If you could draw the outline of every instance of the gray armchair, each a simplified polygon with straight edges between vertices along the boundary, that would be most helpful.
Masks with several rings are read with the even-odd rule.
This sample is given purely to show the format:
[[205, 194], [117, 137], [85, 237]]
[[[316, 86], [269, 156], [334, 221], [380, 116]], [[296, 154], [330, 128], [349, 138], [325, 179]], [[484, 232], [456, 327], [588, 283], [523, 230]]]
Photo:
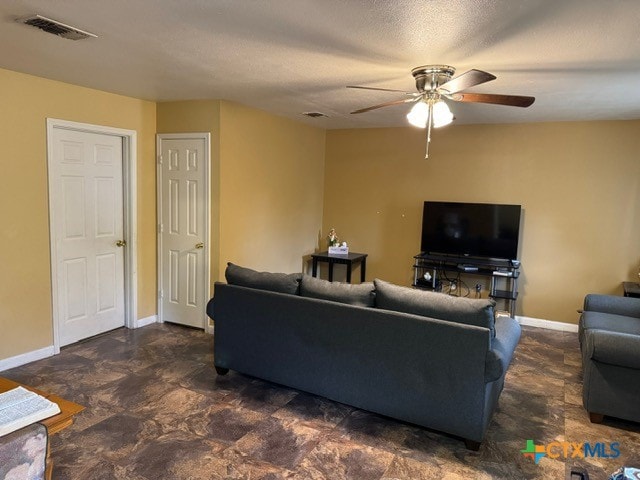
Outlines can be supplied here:
[[585, 297], [584, 306], [579, 325], [579, 336], [583, 365], [583, 405], [589, 413], [592, 422], [601, 423], [605, 415], [632, 421], [640, 422], [640, 299], [607, 295], [590, 294]]
[[31, 480], [41, 480], [51, 477], [46, 475], [47, 442], [48, 438], [46, 428], [41, 424], [35, 423], [0, 437], [0, 480], [16, 479]]

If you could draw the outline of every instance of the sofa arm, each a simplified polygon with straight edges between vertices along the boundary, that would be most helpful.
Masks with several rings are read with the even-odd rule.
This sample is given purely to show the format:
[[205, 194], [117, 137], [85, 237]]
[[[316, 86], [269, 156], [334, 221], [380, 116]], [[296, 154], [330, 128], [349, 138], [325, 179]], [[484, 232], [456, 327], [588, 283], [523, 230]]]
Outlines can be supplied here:
[[584, 311], [593, 311], [640, 318], [640, 298], [634, 298], [610, 295], [592, 294], [585, 295], [584, 304]]
[[636, 335], [602, 330], [591, 329], [586, 332], [586, 337], [584, 356], [585, 359], [590, 359], [601, 363], [640, 370], [640, 335]]

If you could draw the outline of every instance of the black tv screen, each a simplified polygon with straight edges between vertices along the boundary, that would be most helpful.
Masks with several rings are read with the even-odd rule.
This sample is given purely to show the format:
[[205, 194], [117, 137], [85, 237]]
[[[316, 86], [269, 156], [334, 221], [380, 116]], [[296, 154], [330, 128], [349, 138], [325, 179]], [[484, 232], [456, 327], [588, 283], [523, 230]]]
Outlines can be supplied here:
[[513, 260], [517, 259], [520, 225], [521, 205], [512, 205], [424, 201], [421, 249], [423, 253], [442, 254], [461, 256], [482, 257]]

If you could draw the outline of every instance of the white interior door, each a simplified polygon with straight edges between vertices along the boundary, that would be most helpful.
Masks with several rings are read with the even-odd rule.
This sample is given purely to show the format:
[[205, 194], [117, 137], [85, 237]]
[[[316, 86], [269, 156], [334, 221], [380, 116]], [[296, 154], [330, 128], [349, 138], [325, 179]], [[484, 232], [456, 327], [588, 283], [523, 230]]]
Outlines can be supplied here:
[[117, 136], [54, 128], [50, 145], [50, 172], [51, 230], [55, 267], [54, 290], [56, 297], [59, 344], [63, 346], [100, 333], [120, 327], [125, 325], [123, 218], [123, 147], [122, 138]]
[[206, 326], [206, 303], [208, 299], [208, 211], [209, 191], [208, 187], [209, 143], [209, 134], [174, 134], [158, 136], [159, 167], [158, 178], [159, 192], [158, 196], [159, 238], [159, 282], [160, 286], [159, 311], [160, 320], [201, 328]]

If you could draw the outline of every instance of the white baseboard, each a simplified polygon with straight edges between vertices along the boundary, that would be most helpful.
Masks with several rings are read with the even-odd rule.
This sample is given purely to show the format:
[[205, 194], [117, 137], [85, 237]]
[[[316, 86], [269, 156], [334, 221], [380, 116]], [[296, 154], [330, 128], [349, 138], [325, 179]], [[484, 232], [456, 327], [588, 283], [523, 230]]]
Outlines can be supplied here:
[[[0, 359], [0, 372], [36, 361], [42, 359], [50, 357], [56, 354], [55, 347], [52, 345], [47, 347], [4, 359]], [[140, 328], [157, 322], [157, 315], [153, 315], [148, 317], [136, 320], [134, 328]]]
[[136, 320], [134, 328], [139, 328], [155, 323], [159, 322], [158, 321], [157, 315], [152, 315], [138, 320]]
[[53, 356], [55, 352], [53, 345], [47, 347], [22, 354], [16, 355], [16, 356], [4, 359], [0, 359], [0, 372], [6, 370], [27, 364], [35, 361]]
[[567, 323], [548, 320], [529, 317], [519, 316], [515, 316], [516, 320], [522, 325], [553, 330], [569, 332], [578, 332], [578, 324], [573, 324]]

